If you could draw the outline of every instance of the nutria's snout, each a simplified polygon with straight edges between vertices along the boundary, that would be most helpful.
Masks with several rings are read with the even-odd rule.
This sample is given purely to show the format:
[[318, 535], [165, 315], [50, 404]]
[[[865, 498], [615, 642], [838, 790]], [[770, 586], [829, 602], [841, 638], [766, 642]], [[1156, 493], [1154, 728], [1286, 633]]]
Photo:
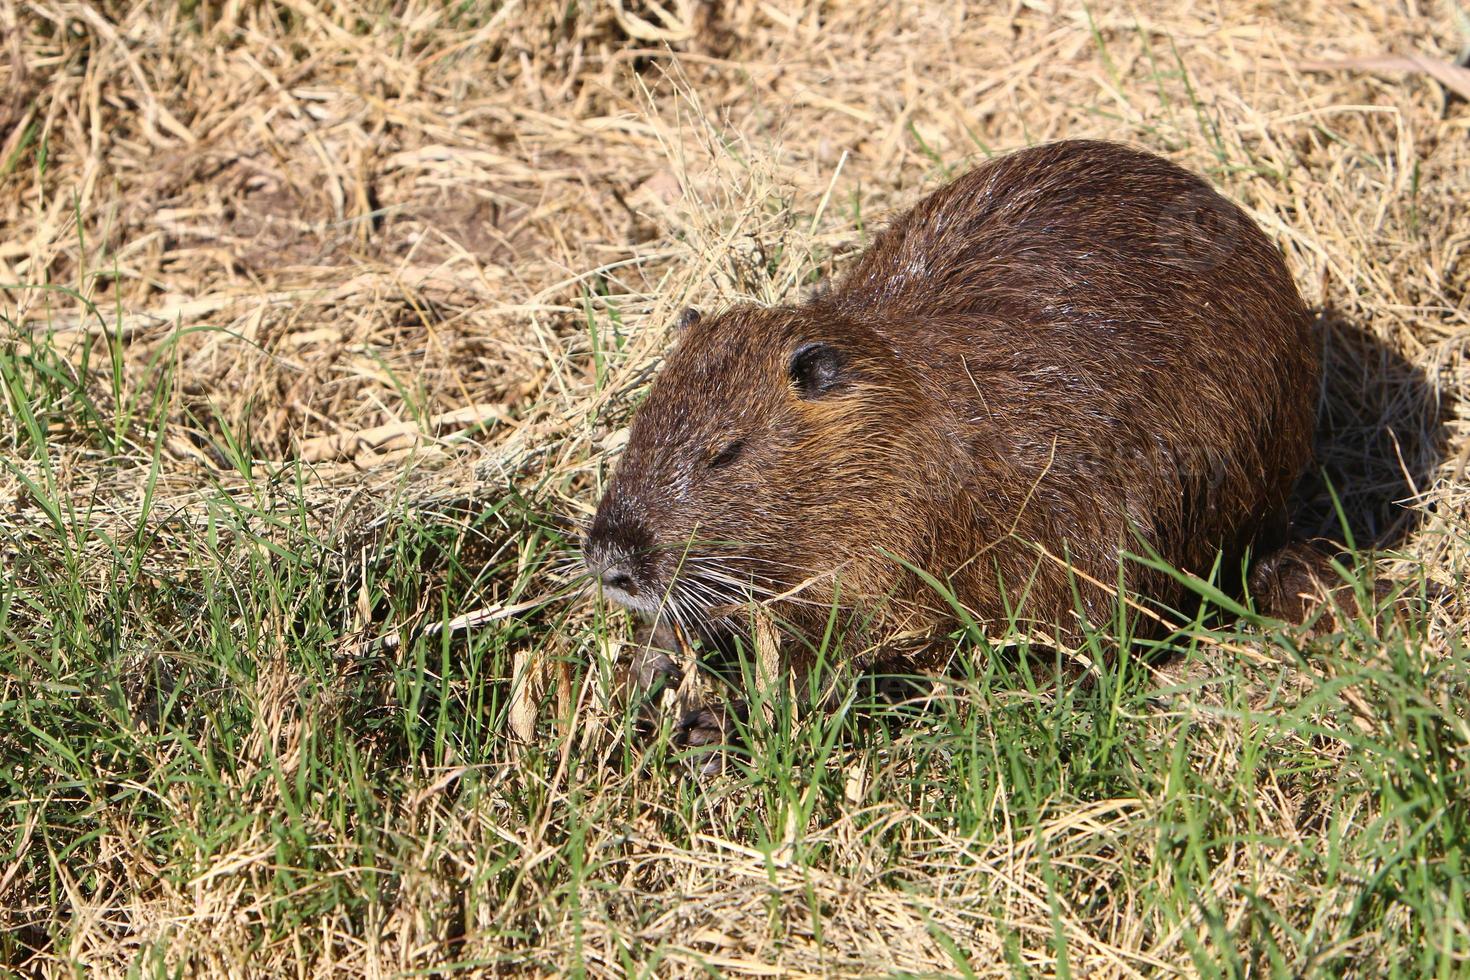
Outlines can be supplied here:
[[648, 613], [656, 612], [659, 595], [651, 559], [654, 543], [652, 534], [647, 525], [620, 505], [620, 497], [610, 492], [599, 507], [588, 535], [583, 539], [583, 559], [588, 572], [599, 584], [605, 596], [623, 606]]
[[626, 605], [639, 596], [641, 591], [633, 571], [633, 556], [611, 549], [588, 549], [584, 553], [585, 563], [593, 578], [597, 580], [605, 594]]

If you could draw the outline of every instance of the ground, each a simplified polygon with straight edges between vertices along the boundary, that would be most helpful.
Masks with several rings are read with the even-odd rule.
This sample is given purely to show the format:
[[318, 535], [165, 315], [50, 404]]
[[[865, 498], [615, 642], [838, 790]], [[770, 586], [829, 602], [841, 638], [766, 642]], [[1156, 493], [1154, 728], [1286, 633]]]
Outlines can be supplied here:
[[[75, 2], [0, 0], [0, 856], [0, 963], [40, 975], [389, 975], [457, 972], [641, 974], [1465, 975], [1470, 972], [1469, 651], [1470, 497], [1466, 343], [1470, 338], [1470, 105], [1452, 65], [1470, 46], [1470, 12], [1449, 0], [1162, 3], [677, 0]], [[983, 636], [953, 638], [959, 670], [925, 707], [898, 716], [856, 703], [817, 717], [779, 696], [752, 715], [748, 756], [704, 778], [663, 737], [641, 742], [608, 694], [609, 663], [630, 627], [578, 586], [575, 545], [681, 308], [796, 299], [859, 250], [886, 216], [992, 153], [1079, 135], [1132, 141], [1206, 175], [1278, 241], [1317, 321], [1326, 367], [1317, 468], [1300, 495], [1301, 527], [1355, 539], [1341, 570], [1366, 607], [1304, 632], [1206, 608], [1161, 648], [1100, 636], [1085, 683], [1040, 686]]]

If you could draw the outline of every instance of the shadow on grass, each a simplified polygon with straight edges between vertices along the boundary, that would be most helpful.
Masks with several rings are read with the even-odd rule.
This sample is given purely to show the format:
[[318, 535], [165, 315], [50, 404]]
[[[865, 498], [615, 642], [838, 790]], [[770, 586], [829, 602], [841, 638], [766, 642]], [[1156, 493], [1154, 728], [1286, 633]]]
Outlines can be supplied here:
[[[1315, 328], [1323, 369], [1314, 447], [1315, 462], [1296, 487], [1291, 508], [1297, 534], [1342, 541], [1345, 525], [1355, 547], [1382, 550], [1396, 548], [1419, 527], [1425, 511], [1409, 505], [1430, 486], [1447, 447], [1447, 432], [1442, 420], [1450, 415], [1449, 395], [1424, 368], [1409, 361], [1393, 346], [1329, 307], [1320, 314]], [[1333, 491], [1342, 505], [1340, 517], [1333, 502]]]

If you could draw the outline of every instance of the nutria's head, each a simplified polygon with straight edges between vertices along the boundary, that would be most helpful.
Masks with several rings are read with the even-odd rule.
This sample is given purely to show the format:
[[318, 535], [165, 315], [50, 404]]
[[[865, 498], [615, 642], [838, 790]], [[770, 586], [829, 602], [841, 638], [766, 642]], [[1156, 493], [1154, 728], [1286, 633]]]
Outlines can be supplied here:
[[768, 309], [738, 308], [715, 317], [691, 318], [636, 418], [614, 478], [601, 501], [583, 550], [587, 567], [609, 598], [648, 615], [664, 616], [698, 633], [714, 610], [751, 597], [766, 598], [806, 585], [788, 607], [827, 610], [835, 592], [839, 603], [889, 590], [900, 573], [891, 556], [924, 555], [934, 507], [915, 505], [947, 493], [948, 480], [936, 465], [947, 430], [924, 378], [895, 354], [877, 331], [817, 306]]

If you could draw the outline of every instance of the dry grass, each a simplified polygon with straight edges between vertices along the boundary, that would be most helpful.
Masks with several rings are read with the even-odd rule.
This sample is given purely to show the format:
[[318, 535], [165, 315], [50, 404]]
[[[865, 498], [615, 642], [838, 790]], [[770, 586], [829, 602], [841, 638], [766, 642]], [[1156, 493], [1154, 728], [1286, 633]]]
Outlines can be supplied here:
[[[0, 822], [0, 956], [33, 971], [383, 974], [459, 967], [503, 972], [694, 973], [1076, 972], [1082, 975], [1470, 971], [1457, 792], [1466, 787], [1470, 539], [1466, 341], [1470, 339], [1470, 107], [1424, 74], [1298, 71], [1304, 61], [1407, 53], [1449, 63], [1470, 43], [1468, 13], [1447, 0], [1194, 4], [774, 2], [209, 2], [107, 4], [0, 0], [0, 648], [0, 773], [10, 792]], [[1389, 549], [1383, 571], [1432, 597], [1421, 617], [1385, 615], [1323, 640], [1202, 632], [1176, 688], [1136, 665], [1098, 700], [1020, 692], [984, 673], [940, 719], [874, 743], [806, 719], [797, 736], [766, 732], [774, 757], [702, 791], [667, 757], [601, 764], [622, 738], [599, 700], [600, 650], [621, 627], [564, 600], [550, 565], [595, 502], [606, 466], [680, 307], [791, 299], [858, 249], [873, 224], [990, 152], [1075, 135], [1135, 141], [1209, 175], [1279, 240], [1309, 302], [1326, 310], [1323, 462], [1361, 544]], [[509, 675], [521, 663], [548, 702], [527, 749], [513, 744]], [[419, 629], [475, 609], [489, 619], [468, 637]], [[1305, 490], [1304, 521], [1331, 530], [1328, 494]]]

